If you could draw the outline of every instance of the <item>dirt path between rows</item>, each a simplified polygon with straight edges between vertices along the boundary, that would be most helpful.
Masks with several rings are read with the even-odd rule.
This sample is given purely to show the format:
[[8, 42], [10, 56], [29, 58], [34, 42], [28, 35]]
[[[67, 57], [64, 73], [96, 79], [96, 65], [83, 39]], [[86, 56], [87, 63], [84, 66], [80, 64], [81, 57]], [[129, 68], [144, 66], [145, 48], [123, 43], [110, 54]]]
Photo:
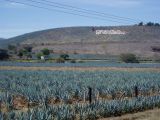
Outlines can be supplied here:
[[155, 109], [153, 110], [149, 110], [144, 112], [140, 112], [132, 114], [127, 114], [120, 117], [114, 117], [102, 119], [98, 119], [101, 120], [160, 120], [160, 109]]
[[144, 71], [148, 72], [146, 71], [151, 72], [149, 71], [156, 72], [160, 72], [160, 68], [126, 68], [110, 67], [30, 67], [14, 66], [0, 66], [0, 70], [34, 70], [32, 71], [37, 70], [45, 70], [56, 71], [54, 70], [63, 71], [68, 70], [75, 71], [73, 70], [80, 71], [105, 71], [103, 70], [108, 71], [128, 71], [132, 72], [139, 71]]

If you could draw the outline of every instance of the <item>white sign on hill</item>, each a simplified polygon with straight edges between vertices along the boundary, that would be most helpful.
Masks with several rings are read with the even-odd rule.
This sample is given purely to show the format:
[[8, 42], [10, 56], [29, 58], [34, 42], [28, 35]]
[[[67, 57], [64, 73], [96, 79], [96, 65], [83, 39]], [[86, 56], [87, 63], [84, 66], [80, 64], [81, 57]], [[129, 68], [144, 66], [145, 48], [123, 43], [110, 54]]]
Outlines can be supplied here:
[[126, 32], [119, 30], [96, 30], [96, 34], [99, 35], [125, 35], [126, 33]]

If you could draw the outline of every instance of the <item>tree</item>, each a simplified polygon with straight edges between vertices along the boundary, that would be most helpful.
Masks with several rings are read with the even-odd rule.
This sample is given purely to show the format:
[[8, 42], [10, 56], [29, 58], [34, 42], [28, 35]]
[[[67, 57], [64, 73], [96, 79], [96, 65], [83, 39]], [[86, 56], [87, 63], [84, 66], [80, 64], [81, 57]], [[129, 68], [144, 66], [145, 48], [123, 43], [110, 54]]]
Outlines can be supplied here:
[[127, 54], [121, 54], [120, 57], [121, 61], [125, 62], [126, 63], [138, 63], [140, 61], [138, 61], [136, 56], [135, 55], [130, 53], [125, 53]]
[[23, 55], [23, 53], [21, 52], [19, 52], [18, 55], [21, 59]]
[[32, 52], [31, 54], [32, 50], [32, 47], [30, 46], [25, 46], [18, 51], [18, 55], [20, 58], [25, 57], [28, 59], [28, 58], [32, 58]]
[[20, 49], [18, 53], [18, 55], [21, 59], [23, 56], [27, 56], [28, 55], [28, 51], [25, 49]]
[[21, 59], [22, 58], [23, 54], [22, 50], [21, 49], [18, 53], [18, 55]]
[[0, 60], [4, 60], [9, 58], [9, 56], [7, 50], [0, 49]]
[[26, 57], [31, 59], [32, 58], [32, 54], [31, 53], [27, 53], [26, 56]]
[[159, 23], [155, 23], [155, 26], [160, 26], [160, 24]]
[[49, 55], [50, 53], [49, 49], [45, 48], [42, 50], [40, 51], [44, 54], [42, 55]]
[[68, 60], [69, 59], [69, 55], [67, 54], [61, 54], [60, 57], [61, 58], [65, 59], [63, 60]]
[[141, 22], [137, 25], [139, 26], [143, 26], [143, 22]]
[[38, 59], [41, 59], [41, 56], [43, 56], [43, 53], [39, 52], [41, 53], [37, 53], [37, 55], [36, 55]]
[[154, 26], [154, 23], [150, 22], [149, 22], [145, 25], [150, 26]]
[[8, 53], [11, 54], [17, 54], [17, 49], [16, 45], [10, 44], [8, 46]]
[[76, 61], [77, 60], [73, 59], [69, 62], [72, 63], [76, 63]]
[[25, 46], [24, 49], [28, 52], [32, 52], [32, 47], [30, 46]]

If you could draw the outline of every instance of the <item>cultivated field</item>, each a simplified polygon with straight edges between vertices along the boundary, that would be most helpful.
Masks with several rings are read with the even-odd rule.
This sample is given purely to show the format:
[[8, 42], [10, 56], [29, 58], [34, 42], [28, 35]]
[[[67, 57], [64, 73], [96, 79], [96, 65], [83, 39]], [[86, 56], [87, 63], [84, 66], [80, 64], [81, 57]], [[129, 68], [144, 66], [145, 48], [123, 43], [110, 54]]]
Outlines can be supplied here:
[[119, 116], [130, 113], [134, 113], [160, 107], [160, 71], [159, 67], [145, 67], [141, 68], [137, 66], [132, 68], [124, 66], [120, 67], [87, 67], [83, 66], [79, 67], [61, 67], [57, 66], [50, 67], [38, 66], [30, 67], [32, 66], [24, 67], [23, 65], [13, 66], [2, 65], [0, 68], [0, 107], [1, 112], [0, 117], [6, 120], [15, 119], [22, 120], [20, 119], [43, 120], [93, 120], [111, 117], [115, 116]]

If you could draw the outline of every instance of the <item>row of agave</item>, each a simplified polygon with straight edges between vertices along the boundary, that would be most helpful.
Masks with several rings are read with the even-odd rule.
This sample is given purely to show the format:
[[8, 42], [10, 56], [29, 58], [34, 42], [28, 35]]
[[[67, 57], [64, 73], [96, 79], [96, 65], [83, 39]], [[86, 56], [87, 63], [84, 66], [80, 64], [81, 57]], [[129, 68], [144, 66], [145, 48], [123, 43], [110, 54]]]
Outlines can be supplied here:
[[155, 72], [133, 72], [111, 71], [95, 71], [91, 72], [87, 71], [88, 72], [76, 71], [8, 71], [2, 70], [4, 71], [0, 71], [0, 88], [12, 94], [17, 94], [25, 96], [31, 101], [43, 101], [47, 97], [59, 97], [61, 100], [70, 99], [74, 97], [78, 97], [82, 101], [86, 95], [87, 98], [88, 88], [89, 85], [93, 90], [92, 93], [93, 100], [94, 99], [99, 95], [100, 98], [106, 98], [110, 96], [112, 96], [109, 98], [115, 99], [117, 94], [120, 93], [124, 93], [123, 96], [126, 97], [134, 97], [134, 87], [138, 85], [139, 94], [146, 96], [155, 95], [159, 94], [160, 88], [160, 74]]
[[122, 115], [127, 113], [131, 113], [139, 111], [143, 111], [148, 109], [152, 109], [155, 107], [159, 107], [160, 109], [160, 96], [154, 96], [150, 97], [141, 97], [135, 98], [128, 100], [123, 100], [103, 101], [98, 101], [91, 104], [86, 104], [66, 105], [52, 106], [46, 107], [44, 106], [31, 109], [28, 109], [26, 112], [22, 111], [16, 112], [18, 111], [12, 111], [8, 113], [0, 113], [0, 119], [3, 120], [95, 120], [100, 118], [104, 118], [113, 116], [117, 116]]
[[75, 67], [73, 66], [80, 67], [116, 67], [131, 68], [160, 68], [160, 63], [140, 63], [142, 64], [136, 63], [117, 63], [115, 59], [115, 62], [111, 63], [108, 63], [108, 61], [104, 61], [106, 60], [100, 62], [98, 61], [91, 61], [79, 63], [59, 63], [61, 64], [57, 63], [51, 63], [47, 62], [43, 63], [25, 62], [20, 62], [4, 61], [0, 61], [0, 66], [18, 66], [33, 67], [47, 67], [45, 66], [50, 67]]

